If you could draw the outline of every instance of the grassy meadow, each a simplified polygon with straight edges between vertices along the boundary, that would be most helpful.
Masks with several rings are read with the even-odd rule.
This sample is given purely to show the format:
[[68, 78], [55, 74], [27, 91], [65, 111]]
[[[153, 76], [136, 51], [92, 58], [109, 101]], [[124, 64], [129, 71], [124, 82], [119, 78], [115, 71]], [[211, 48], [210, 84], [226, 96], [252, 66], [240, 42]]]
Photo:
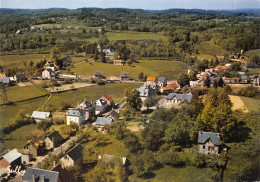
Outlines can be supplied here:
[[108, 84], [100, 86], [99, 85], [76, 89], [78, 90], [73, 90], [57, 94], [54, 94], [51, 99], [46, 106], [46, 109], [52, 110], [59, 109], [60, 105], [61, 102], [65, 102], [70, 104], [72, 106], [76, 106], [77, 102], [81, 102], [85, 99], [84, 98], [89, 101], [94, 101], [102, 96], [106, 95], [107, 94], [111, 96], [114, 100], [116, 103], [121, 101], [123, 98], [123, 93], [125, 89], [129, 89], [131, 90], [135, 88], [137, 88], [142, 84], [128, 83], [121, 83], [119, 84]]
[[[14, 85], [16, 86], [7, 87], [6, 92], [7, 98], [9, 102], [15, 102], [20, 101], [37, 97], [41, 96], [46, 95], [47, 92], [45, 92], [41, 89], [35, 86], [21, 87], [17, 86], [19, 85]], [[3, 100], [0, 100], [0, 104], [3, 104]]]
[[135, 79], [138, 79], [139, 72], [143, 72], [145, 75], [158, 77], [163, 76], [167, 77], [169, 79], [177, 79], [178, 77], [181, 73], [187, 73], [188, 65], [182, 62], [177, 61], [155, 60], [140, 60], [139, 63], [134, 63], [133, 65], [129, 66], [128, 65], [120, 66], [115, 65], [111, 64], [106, 64], [98, 62], [94, 62], [82, 63], [71, 69], [75, 74], [82, 75], [87, 75], [91, 76], [96, 72], [101, 72], [106, 76], [118, 76], [122, 73], [120, 72], [126, 71], [130, 73], [131, 77], [135, 77]]
[[246, 107], [250, 112], [255, 111], [260, 111], [260, 99], [251, 98], [247, 97], [240, 96], [241, 100], [242, 100]]

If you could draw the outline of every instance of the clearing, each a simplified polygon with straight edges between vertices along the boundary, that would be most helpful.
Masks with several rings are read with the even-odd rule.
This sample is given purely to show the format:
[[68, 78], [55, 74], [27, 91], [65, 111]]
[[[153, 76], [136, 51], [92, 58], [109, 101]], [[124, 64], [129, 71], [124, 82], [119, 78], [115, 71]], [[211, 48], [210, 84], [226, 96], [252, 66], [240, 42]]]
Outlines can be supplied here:
[[80, 88], [87, 87], [95, 85], [96, 84], [82, 83], [73, 83], [71, 84], [67, 84], [51, 88], [46, 88], [47, 90], [53, 92], [57, 92], [71, 90]]
[[240, 96], [242, 97], [240, 97], [243, 102], [244, 103], [246, 107], [250, 112], [257, 111], [259, 112], [260, 110], [260, 101], [259, 99], [246, 97]]
[[240, 109], [244, 112], [249, 112], [243, 101], [242, 101], [240, 96], [229, 95], [230, 99], [233, 104], [232, 110], [238, 110]]

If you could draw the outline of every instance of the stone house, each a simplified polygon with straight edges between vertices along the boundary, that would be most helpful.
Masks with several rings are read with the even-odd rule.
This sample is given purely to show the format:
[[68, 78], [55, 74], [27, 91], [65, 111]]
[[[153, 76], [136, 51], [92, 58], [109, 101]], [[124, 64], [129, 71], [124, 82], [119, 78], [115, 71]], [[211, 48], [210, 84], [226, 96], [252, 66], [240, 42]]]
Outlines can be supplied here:
[[78, 145], [74, 147], [67, 152], [66, 153], [61, 159], [61, 163], [63, 164], [65, 168], [68, 167], [73, 166], [71, 167], [76, 166], [82, 166], [83, 160], [83, 149], [81, 145]]
[[167, 83], [167, 78], [165, 77], [159, 77], [158, 82], [158, 86], [161, 87], [166, 87]]
[[15, 74], [14, 77], [14, 81], [19, 82], [27, 81], [28, 80], [25, 75], [26, 74]]
[[94, 118], [95, 112], [95, 105], [85, 100], [81, 103], [79, 104], [78, 104], [77, 108], [83, 111], [84, 113], [85, 120], [88, 120], [92, 118], [93, 116]]
[[42, 72], [42, 78], [45, 79], [50, 80], [51, 79], [55, 79], [56, 78], [56, 74], [54, 70], [53, 72], [53, 70], [49, 68], [45, 70]]
[[44, 141], [45, 143], [46, 149], [49, 150], [57, 147], [62, 143], [63, 139], [61, 135], [60, 135], [58, 131], [54, 131], [48, 135], [47, 136]]
[[24, 147], [25, 152], [29, 152], [33, 157], [34, 158], [35, 158], [44, 154], [45, 150], [45, 146], [44, 141], [41, 140], [37, 142], [32, 142], [30, 139], [27, 144]]
[[67, 111], [66, 115], [67, 125], [70, 125], [72, 123], [76, 123], [78, 125], [84, 124], [83, 123], [85, 120], [84, 111], [79, 109], [74, 109], [72, 110]]
[[112, 123], [112, 119], [110, 118], [101, 117], [97, 117], [97, 118], [96, 122], [92, 123], [92, 125], [98, 128], [102, 128], [106, 125], [110, 125]]
[[210, 154], [219, 154], [220, 152], [220, 135], [219, 133], [207, 132], [200, 131], [199, 133], [198, 140], [199, 149], [199, 153]]
[[23, 176], [23, 182], [64, 182], [60, 179], [59, 172], [46, 170], [45, 170], [37, 168], [28, 168], [25, 172]]
[[109, 106], [106, 100], [105, 100], [101, 98], [97, 100], [96, 99], [95, 106], [95, 115], [100, 115], [104, 113], [108, 108]]
[[170, 93], [166, 98], [166, 103], [169, 104], [179, 104], [185, 102], [190, 103], [192, 99], [192, 95], [190, 94], [184, 94], [174, 93]]
[[9, 166], [12, 168], [10, 169], [14, 169], [16, 166], [21, 165], [21, 158], [22, 154], [20, 152], [19, 153], [17, 149], [14, 149], [10, 151], [4, 155], [3, 155], [1, 160], [0, 161], [0, 168], [7, 168]]

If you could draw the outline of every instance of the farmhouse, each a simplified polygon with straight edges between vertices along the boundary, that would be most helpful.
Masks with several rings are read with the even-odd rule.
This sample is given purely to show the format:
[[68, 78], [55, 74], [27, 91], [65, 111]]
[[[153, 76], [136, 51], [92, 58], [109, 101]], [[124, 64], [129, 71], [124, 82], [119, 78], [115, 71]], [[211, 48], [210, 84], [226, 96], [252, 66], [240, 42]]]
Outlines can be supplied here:
[[40, 169], [38, 168], [30, 168], [26, 170], [23, 176], [23, 182], [55, 182], [62, 182], [59, 175], [59, 172], [52, 171]]
[[33, 159], [33, 155], [28, 152], [26, 152], [22, 154], [21, 159], [21, 163], [25, 165], [28, 164], [29, 164], [29, 162]]
[[182, 94], [174, 93], [170, 93], [166, 98], [166, 102], [170, 104], [179, 104], [185, 102], [186, 102], [190, 103], [192, 98], [192, 95], [190, 94]]
[[96, 99], [95, 106], [95, 115], [99, 115], [104, 113], [108, 108], [109, 107], [107, 101], [101, 98], [97, 100]]
[[138, 87], [138, 92], [140, 93], [140, 97], [142, 100], [143, 102], [148, 96], [149, 98], [151, 96], [151, 92], [149, 88], [144, 87], [140, 87], [139, 89]]
[[35, 157], [43, 155], [43, 154], [45, 150], [45, 146], [43, 141], [42, 140], [37, 142], [36, 144], [36, 142], [32, 142], [30, 139], [27, 144], [24, 146], [24, 150], [29, 153], [32, 154], [32, 155], [34, 159]]
[[180, 85], [176, 82], [178, 81], [174, 82], [170, 84], [169, 83], [166, 87], [162, 87], [161, 86], [160, 91], [162, 94], [167, 94], [171, 93], [176, 89], [180, 89]]
[[130, 73], [128, 72], [122, 72], [120, 75], [120, 81], [129, 81], [130, 79]]
[[61, 162], [64, 166], [65, 168], [68, 167], [78, 166], [81, 167], [83, 162], [83, 149], [81, 145], [78, 145], [76, 146], [71, 149], [61, 158]]
[[111, 96], [107, 95], [103, 96], [101, 99], [105, 100], [105, 102], [106, 100], [109, 107], [113, 107], [114, 105], [114, 101]]
[[113, 108], [112, 110], [104, 115], [106, 117], [104, 118], [109, 118], [113, 120], [115, 120], [119, 119], [119, 115]]
[[122, 157], [113, 155], [104, 154], [104, 155], [101, 156], [100, 154], [98, 157], [98, 159], [103, 161], [105, 163], [109, 165], [114, 165], [115, 162], [119, 160], [121, 161], [124, 166], [128, 165], [130, 164], [128, 159], [126, 157]]
[[47, 136], [44, 141], [45, 143], [46, 149], [49, 150], [59, 146], [62, 142], [63, 138], [62, 137], [59, 133], [60, 132], [54, 131], [48, 135]]
[[50, 62], [46, 62], [48, 63], [45, 63], [44, 68], [45, 70], [50, 69], [53, 71], [55, 71], [55, 67], [54, 63]]
[[109, 49], [103, 49], [103, 51], [107, 57], [111, 57], [115, 55], [113, 54], [115, 54], [113, 50]]
[[36, 122], [40, 122], [40, 121], [49, 119], [51, 116], [50, 112], [35, 111], [33, 111], [31, 118], [35, 119]]
[[99, 117], [98, 117], [96, 121], [96, 123], [95, 121], [92, 125], [98, 128], [101, 128], [105, 126], [106, 125], [110, 125], [112, 123], [112, 119], [111, 118]]
[[158, 82], [159, 87], [165, 87], [167, 84], [167, 78], [165, 77], [159, 77]]
[[53, 70], [49, 68], [45, 70], [42, 72], [42, 78], [45, 79], [49, 79], [47, 80], [54, 79], [55, 79], [56, 75], [54, 70], [53, 72]]
[[146, 82], [149, 83], [153, 83], [157, 84], [158, 82], [157, 78], [153, 77], [147, 77]]
[[84, 111], [79, 109], [72, 109], [74, 110], [70, 110], [66, 113], [67, 125], [70, 125], [72, 123], [76, 123], [78, 125], [84, 124], [83, 123], [85, 120]]
[[198, 139], [199, 149], [199, 153], [210, 154], [219, 154], [220, 150], [220, 135], [219, 133], [207, 132], [200, 131], [199, 134]]
[[22, 164], [21, 163], [21, 158], [22, 154], [20, 152], [19, 153], [17, 149], [14, 149], [10, 151], [4, 155], [0, 161], [0, 168], [8, 168], [6, 167], [11, 166], [12, 169], [18, 165]]
[[95, 115], [95, 105], [85, 100], [80, 104], [78, 104], [77, 108], [83, 111], [84, 112], [85, 120], [87, 120], [91, 118]]

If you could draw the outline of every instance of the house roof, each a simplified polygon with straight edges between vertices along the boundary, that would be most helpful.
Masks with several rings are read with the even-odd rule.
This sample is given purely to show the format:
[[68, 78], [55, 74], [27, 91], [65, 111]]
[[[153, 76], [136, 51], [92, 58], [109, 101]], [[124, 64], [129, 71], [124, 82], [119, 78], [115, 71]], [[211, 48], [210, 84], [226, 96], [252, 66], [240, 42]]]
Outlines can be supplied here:
[[17, 159], [23, 155], [19, 152], [18, 151], [17, 149], [14, 149], [10, 151], [3, 156], [3, 158], [7, 160], [9, 163], [10, 164]]
[[57, 165], [53, 168], [50, 170], [53, 171], [58, 172], [60, 176], [62, 182], [68, 182], [75, 181], [75, 180], [71, 174], [70, 176], [70, 173], [66, 170], [67, 169], [63, 167], [59, 164]]
[[203, 144], [209, 139], [211, 140], [214, 145], [220, 145], [220, 137], [219, 133], [207, 132], [199, 132], [198, 141], [199, 144]]
[[40, 177], [43, 176], [44, 176], [44, 179], [49, 182], [58, 182], [59, 178], [59, 172], [46, 170], [41, 169], [37, 168], [31, 168], [27, 169], [23, 177], [23, 181], [33, 181], [33, 176], [34, 174], [35, 182], [40, 182]]
[[168, 87], [162, 87], [162, 90], [166, 91], [167, 90], [173, 90], [173, 88], [171, 87], [166, 86]]
[[64, 62], [70, 62], [71, 60], [70, 56], [65, 56], [67, 57], [63, 57], [61, 60], [62, 62], [66, 61]]
[[217, 66], [216, 69], [226, 70], [228, 68], [225, 66]]
[[96, 104], [95, 109], [97, 111], [102, 111], [106, 108], [102, 105], [103, 106], [97, 106]]
[[111, 96], [107, 95], [105, 95], [104, 98], [110, 102], [113, 102], [113, 100]]
[[130, 77], [130, 73], [128, 72], [122, 72], [120, 75], [120, 77]]
[[53, 132], [49, 134], [46, 138], [49, 138], [51, 140], [55, 140], [53, 142], [55, 143], [63, 139], [61, 135], [60, 135], [58, 131], [53, 131]]
[[112, 119], [103, 117], [98, 117], [96, 121], [96, 125], [102, 125], [102, 126], [106, 124], [110, 125], [112, 121]]
[[25, 74], [17, 74], [15, 75], [17, 79], [25, 79], [26, 78]]
[[103, 51], [106, 55], [107, 56], [113, 56], [115, 54], [113, 50], [109, 49], [103, 49]]
[[117, 63], [122, 63], [126, 61], [122, 60], [115, 60], [112, 62]]
[[175, 97], [179, 100], [185, 101], [183, 100], [185, 100], [189, 102], [191, 102], [192, 96], [191, 94], [182, 94], [174, 93], [170, 93], [166, 98], [167, 100], [171, 100]]
[[87, 101], [83, 101], [80, 105], [79, 103], [80, 107], [81, 107], [85, 110], [86, 110], [90, 109], [94, 107], [94, 105]]
[[115, 119], [118, 119], [119, 118], [119, 114], [113, 109], [113, 110], [106, 114], [105, 117], [107, 117], [111, 116]]
[[167, 82], [167, 81], [166, 77], [159, 77], [158, 81], [162, 83]]
[[78, 109], [79, 110], [70, 110], [65, 114], [68, 116], [75, 116], [79, 117], [84, 115], [83, 111]]
[[75, 161], [79, 158], [82, 157], [82, 151], [83, 149], [81, 145], [80, 144], [76, 146], [71, 149], [67, 152], [67, 155], [74, 161]]
[[96, 72], [95, 71], [94, 76], [102, 76], [104, 75], [100, 72]]
[[145, 81], [154, 81], [155, 83], [156, 79], [155, 77], [147, 77], [147, 80]]
[[149, 89], [144, 87], [141, 87], [137, 89], [140, 93], [140, 96], [143, 97], [148, 97], [149, 95]]
[[170, 87], [174, 89], [179, 87], [179, 85], [176, 81], [175, 83], [168, 84], [167, 87]]
[[50, 116], [50, 112], [35, 111], [34, 110], [31, 117], [35, 119], [48, 119]]

